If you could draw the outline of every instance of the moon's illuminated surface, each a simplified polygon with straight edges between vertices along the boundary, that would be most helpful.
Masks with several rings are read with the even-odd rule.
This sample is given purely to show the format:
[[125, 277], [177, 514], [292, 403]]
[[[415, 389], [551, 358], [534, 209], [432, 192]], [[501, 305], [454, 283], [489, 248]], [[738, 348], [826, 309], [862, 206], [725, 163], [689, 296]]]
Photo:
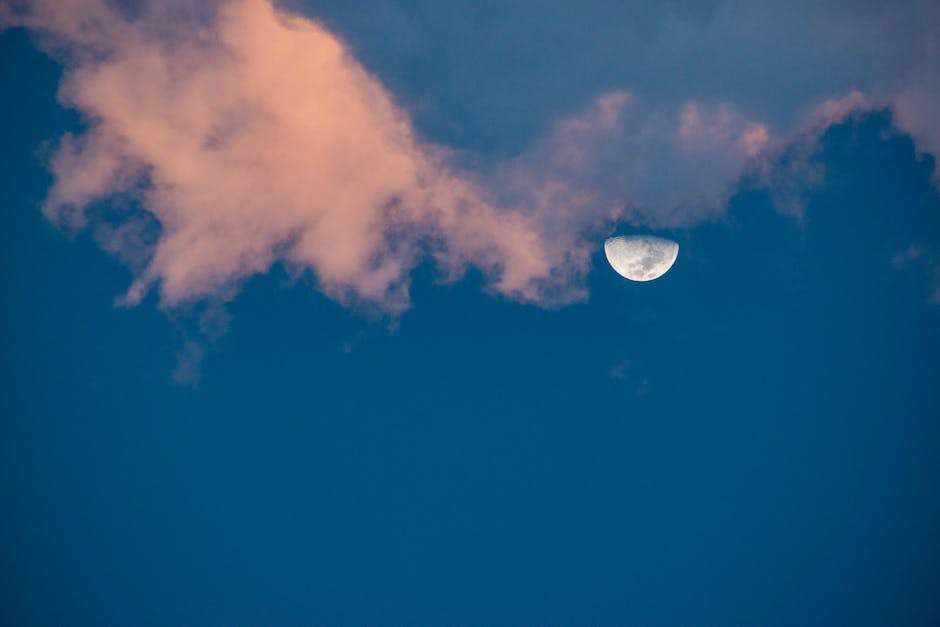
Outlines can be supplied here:
[[659, 278], [671, 268], [677, 258], [679, 247], [677, 243], [671, 240], [659, 237], [646, 235], [620, 236], [610, 238], [605, 241], [604, 247], [606, 256], [610, 264], [617, 273], [628, 279], [635, 281], [649, 281]]

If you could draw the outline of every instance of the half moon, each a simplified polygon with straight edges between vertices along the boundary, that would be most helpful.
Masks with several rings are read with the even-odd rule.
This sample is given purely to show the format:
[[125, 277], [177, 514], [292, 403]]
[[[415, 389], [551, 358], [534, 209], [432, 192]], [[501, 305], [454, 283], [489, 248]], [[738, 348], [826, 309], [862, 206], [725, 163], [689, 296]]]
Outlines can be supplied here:
[[677, 259], [679, 247], [677, 243], [671, 240], [659, 237], [646, 235], [620, 236], [610, 238], [605, 241], [604, 247], [606, 256], [610, 264], [617, 273], [630, 280], [641, 282], [649, 281], [659, 278], [669, 270]]

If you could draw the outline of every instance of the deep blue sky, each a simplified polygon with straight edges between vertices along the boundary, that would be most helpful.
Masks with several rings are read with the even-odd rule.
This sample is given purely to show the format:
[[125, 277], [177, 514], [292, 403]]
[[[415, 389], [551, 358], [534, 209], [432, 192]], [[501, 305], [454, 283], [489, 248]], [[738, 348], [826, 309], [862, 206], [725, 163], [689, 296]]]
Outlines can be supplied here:
[[898, 270], [890, 260], [913, 243], [938, 246], [940, 207], [929, 156], [918, 157], [910, 138], [893, 131], [890, 112], [877, 112], [830, 129], [821, 144], [826, 184], [810, 191], [803, 223], [775, 211], [766, 193], [743, 182], [723, 219], [673, 234], [682, 247], [675, 269], [653, 284], [627, 283], [606, 266], [599, 242], [587, 302], [551, 311], [488, 296], [474, 273], [455, 284], [441, 284], [427, 264], [414, 272], [413, 307], [394, 324], [339, 305], [280, 270], [252, 279], [229, 307], [228, 331], [208, 346], [198, 385], [179, 385], [170, 376], [193, 323], [185, 313], [161, 314], [152, 297], [136, 308], [114, 307], [131, 276], [84, 233], [71, 238], [46, 223], [37, 209], [51, 182], [37, 151], [79, 121], [54, 101], [60, 68], [35, 50], [23, 30], [0, 34], [0, 160], [2, 326], [0, 330], [0, 622], [7, 624], [596, 624], [929, 625], [940, 620], [940, 307], [930, 304], [932, 270], [926, 261]]

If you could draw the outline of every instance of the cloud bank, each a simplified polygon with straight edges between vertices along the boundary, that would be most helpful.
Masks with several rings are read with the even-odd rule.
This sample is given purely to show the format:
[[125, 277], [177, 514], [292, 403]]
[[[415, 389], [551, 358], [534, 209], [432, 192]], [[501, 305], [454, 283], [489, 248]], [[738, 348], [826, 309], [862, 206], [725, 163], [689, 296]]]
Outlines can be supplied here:
[[451, 166], [447, 149], [423, 142], [386, 90], [350, 56], [340, 41], [316, 22], [277, 10], [264, 0], [238, 0], [222, 3], [208, 16], [162, 18], [156, 9], [131, 17], [98, 0], [29, 3], [27, 12], [6, 17], [37, 29], [64, 59], [67, 68], [60, 92], [61, 101], [83, 112], [89, 128], [80, 135], [63, 137], [50, 163], [56, 179], [43, 208], [51, 221], [76, 228], [99, 221], [105, 247], [128, 258], [144, 260], [124, 300], [132, 305], [158, 285], [162, 304], [169, 307], [204, 298], [227, 297], [246, 277], [267, 271], [276, 261], [298, 271], [311, 270], [324, 292], [339, 300], [368, 302], [394, 313], [408, 306], [408, 273], [424, 255], [432, 257], [447, 274], [457, 276], [470, 264], [482, 269], [496, 292], [524, 301], [565, 301], [581, 296], [573, 277], [583, 272], [587, 254], [576, 233], [546, 239], [533, 211], [495, 204], [493, 192]]
[[[799, 215], [803, 192], [821, 181], [808, 159], [825, 127], [859, 111], [887, 107], [923, 151], [940, 151], [940, 73], [934, 72], [940, 53], [933, 26], [940, 27], [940, 7], [917, 0], [888, 7], [827, 3], [797, 11], [782, 3], [716, 3], [704, 11], [685, 10], [682, 2], [651, 21], [650, 35], [636, 30], [629, 70], [605, 78], [580, 112], [558, 115], [512, 156], [472, 168], [459, 166], [462, 155], [421, 135], [408, 113], [342, 40], [320, 22], [276, 7], [266, 0], [228, 0], [198, 5], [175, 1], [121, 7], [105, 0], [32, 1], [0, 5], [0, 24], [27, 26], [65, 66], [60, 101], [82, 113], [87, 129], [61, 138], [50, 164], [55, 180], [43, 207], [49, 219], [68, 228], [93, 228], [104, 248], [126, 260], [136, 277], [122, 300], [133, 305], [155, 288], [167, 309], [194, 301], [230, 299], [244, 280], [279, 263], [296, 273], [311, 272], [322, 291], [343, 303], [367, 303], [395, 315], [408, 307], [409, 271], [431, 258], [446, 277], [457, 278], [470, 266], [480, 268], [493, 292], [521, 301], [555, 305], [585, 298], [584, 278], [599, 237], [620, 221], [655, 227], [688, 226], [720, 214], [742, 174], [754, 175], [772, 190], [780, 208]], [[449, 71], [477, 98], [496, 98], [500, 63], [489, 65], [494, 75], [473, 87], [458, 57]], [[592, 53], [583, 43], [557, 63], [561, 83], [578, 73], [565, 65]], [[833, 69], [829, 52], [845, 49], [845, 67]], [[395, 17], [393, 5], [380, 1], [372, 13]], [[508, 37], [507, 60], [525, 39]], [[386, 25], [402, 22], [417, 40], [420, 25], [385, 19]], [[567, 31], [552, 41], [565, 53]], [[510, 7], [500, 23], [514, 24]], [[599, 38], [610, 25], [598, 19]], [[680, 71], [683, 81], [662, 81]]]

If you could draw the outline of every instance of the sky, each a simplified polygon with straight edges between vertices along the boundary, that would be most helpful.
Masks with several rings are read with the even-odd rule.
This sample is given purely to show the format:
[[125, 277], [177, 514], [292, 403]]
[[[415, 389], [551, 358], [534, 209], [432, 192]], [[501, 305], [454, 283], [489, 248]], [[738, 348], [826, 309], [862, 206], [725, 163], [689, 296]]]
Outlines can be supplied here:
[[[576, 13], [564, 2], [217, 0], [194, 6], [181, 0], [0, 0], [0, 256], [0, 501], [0, 623], [21, 625], [262, 624], [934, 625], [940, 622], [940, 274], [940, 71], [940, 7], [934, 2], [587, 2]], [[632, 283], [614, 272], [603, 255], [605, 237], [652, 233], [680, 244], [675, 267], [654, 282]]]

